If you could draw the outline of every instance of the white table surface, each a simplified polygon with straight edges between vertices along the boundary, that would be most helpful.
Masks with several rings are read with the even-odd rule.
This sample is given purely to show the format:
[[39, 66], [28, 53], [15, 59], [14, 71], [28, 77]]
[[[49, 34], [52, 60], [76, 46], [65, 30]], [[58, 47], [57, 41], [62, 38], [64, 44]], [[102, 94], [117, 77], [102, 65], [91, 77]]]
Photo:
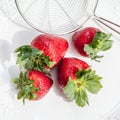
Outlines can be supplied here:
[[[99, 74], [104, 77], [102, 83], [104, 87], [103, 88], [98, 95], [89, 95], [90, 105], [89, 107], [86, 107], [82, 109], [78, 107], [73, 103], [70, 103], [64, 100], [62, 95], [61, 97], [59, 92], [60, 91], [56, 89], [56, 83], [50, 91], [48, 95], [40, 101], [36, 102], [27, 102], [25, 106], [23, 106], [21, 101], [17, 101], [16, 98], [16, 94], [15, 87], [11, 82], [12, 78], [17, 76], [19, 72], [18, 68], [15, 63], [16, 59], [16, 57], [14, 53], [15, 48], [25, 44], [29, 44], [33, 38], [42, 33], [40, 33], [34, 30], [21, 27], [13, 23], [0, 11], [0, 120], [57, 120], [81, 120], [103, 120], [107, 114], [109, 114], [111, 110], [120, 103], [120, 74], [119, 70], [120, 64], [120, 41], [119, 43], [120, 36], [118, 35], [113, 36], [112, 38], [114, 42], [112, 49], [108, 51], [104, 54], [106, 56], [102, 59], [102, 63], [98, 63], [94, 62], [87, 58], [84, 58], [78, 55], [76, 51], [74, 50], [72, 45], [71, 42], [71, 35], [73, 34], [61, 36], [64, 37], [69, 41], [70, 45], [69, 49], [66, 55], [66, 57], [70, 56], [71, 57], [76, 57], [80, 59], [84, 60], [94, 67], [94, 69], [96, 69]], [[106, 10], [107, 14], [108, 14], [107, 18], [109, 18], [117, 23], [120, 19], [120, 18], [116, 12], [111, 14]], [[85, 26], [94, 26], [107, 31], [107, 28], [103, 29], [103, 27], [99, 25], [92, 21], [87, 23]], [[119, 10], [120, 4], [118, 4], [115, 0], [114, 5], [118, 6], [113, 8]], [[53, 71], [53, 78], [55, 78], [55, 71]], [[117, 17], [113, 17], [113, 14], [116, 16]], [[100, 8], [101, 12], [104, 12], [101, 10]]]

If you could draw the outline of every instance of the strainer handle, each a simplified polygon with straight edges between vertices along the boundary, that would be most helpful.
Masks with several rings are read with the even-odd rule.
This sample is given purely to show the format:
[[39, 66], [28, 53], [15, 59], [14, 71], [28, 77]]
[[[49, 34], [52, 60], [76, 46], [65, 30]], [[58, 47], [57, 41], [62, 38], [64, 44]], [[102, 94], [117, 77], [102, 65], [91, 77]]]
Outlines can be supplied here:
[[[108, 23], [120, 29], [120, 25], [117, 24], [113, 22], [108, 20], [101, 17], [95, 17], [94, 19], [101, 23], [107, 27], [120, 35], [120, 31], [119, 31], [116, 29], [112, 27], [107, 24]], [[105, 22], [106, 22], [106, 23], [105, 24]]]

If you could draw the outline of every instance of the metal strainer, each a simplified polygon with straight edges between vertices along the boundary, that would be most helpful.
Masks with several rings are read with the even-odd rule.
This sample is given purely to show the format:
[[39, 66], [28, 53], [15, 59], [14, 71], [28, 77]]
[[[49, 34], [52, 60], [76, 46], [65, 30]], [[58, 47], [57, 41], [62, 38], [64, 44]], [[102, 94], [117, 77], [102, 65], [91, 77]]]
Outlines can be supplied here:
[[[25, 20], [29, 25], [33, 27], [39, 31], [47, 33], [56, 34], [63, 34], [71, 32], [81, 27], [83, 23], [84, 23], [88, 20], [89, 16], [86, 12], [85, 10], [88, 8], [88, 4], [89, 5], [87, 0], [15, 0], [16, 2], [17, 7], [20, 13]], [[94, 9], [94, 6], [93, 7]]]
[[31, 28], [25, 21], [20, 14], [16, 6], [15, 1], [16, 0], [0, 0], [0, 9], [8, 19], [9, 19], [16, 24], [26, 28]]
[[120, 26], [103, 18], [99, 17], [96, 16], [95, 12], [98, 4], [98, 0], [15, 0], [16, 5], [21, 15], [28, 24], [37, 30], [41, 32], [53, 34], [64, 34], [72, 32], [78, 29], [84, 25], [90, 18], [93, 18], [116, 32], [120, 34], [119, 31], [116, 30], [105, 23], [104, 21], [108, 22], [118, 27], [120, 27]]
[[113, 28], [113, 25], [118, 27], [119, 29], [120, 27], [120, 25], [118, 25], [114, 23], [103, 18], [97, 16], [96, 13], [96, 9], [98, 5], [99, 7], [98, 0], [0, 0], [0, 8], [6, 15], [9, 19], [13, 21], [13, 22], [28, 28], [30, 26], [39, 31], [44, 33], [57, 34], [64, 34], [72, 32], [80, 28], [90, 19], [94, 19], [108, 27], [117, 33], [120, 34], [120, 33], [117, 28]]

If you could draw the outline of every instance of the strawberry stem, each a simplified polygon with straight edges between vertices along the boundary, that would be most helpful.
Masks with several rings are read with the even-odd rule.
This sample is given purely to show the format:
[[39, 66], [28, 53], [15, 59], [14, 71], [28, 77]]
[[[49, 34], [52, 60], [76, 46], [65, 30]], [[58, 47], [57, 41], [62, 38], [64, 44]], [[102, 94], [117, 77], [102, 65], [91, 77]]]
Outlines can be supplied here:
[[101, 82], [100, 84], [100, 80], [103, 79], [97, 75], [96, 76], [96, 72], [91, 70], [90, 68], [89, 68], [85, 70], [79, 69], [77, 73], [76, 74], [77, 79], [75, 80], [73, 80], [70, 76], [67, 84], [64, 88], [64, 90], [63, 90], [67, 97], [68, 97], [72, 100], [75, 100], [77, 105], [83, 107], [87, 104], [89, 104], [88, 99], [88, 97], [87, 92], [89, 91], [90, 93], [97, 94], [98, 92], [102, 87]]
[[104, 51], [108, 50], [112, 47], [113, 41], [111, 40], [109, 40], [112, 35], [111, 34], [107, 34], [102, 32], [96, 32], [96, 34], [92, 42], [90, 43], [92, 44], [86, 44], [84, 48], [84, 50], [91, 59], [96, 61], [99, 62], [101, 61], [97, 59], [99, 59], [105, 56], [102, 55], [98, 55], [98, 54], [100, 51]]
[[13, 78], [12, 82], [13, 80], [13, 84], [14, 83], [18, 86], [16, 88], [19, 90], [17, 98], [18, 100], [23, 99], [23, 104], [25, 104], [25, 99], [32, 100], [37, 98], [38, 97], [35, 93], [40, 90], [39, 88], [34, 86], [34, 81], [29, 79], [28, 78], [28, 72], [23, 72], [25, 73], [21, 72], [18, 78]]
[[51, 62], [48, 56], [45, 56], [43, 51], [41, 51], [35, 48], [32, 48], [32, 47], [28, 45], [23, 45], [25, 46], [20, 46], [22, 47], [17, 48], [15, 52], [18, 53], [17, 58], [18, 56], [17, 62], [16, 62], [22, 70], [22, 68], [25, 68], [27, 70], [36, 70], [41, 71], [46, 74], [50, 76], [49, 69], [53, 67], [55, 63], [56, 62]]

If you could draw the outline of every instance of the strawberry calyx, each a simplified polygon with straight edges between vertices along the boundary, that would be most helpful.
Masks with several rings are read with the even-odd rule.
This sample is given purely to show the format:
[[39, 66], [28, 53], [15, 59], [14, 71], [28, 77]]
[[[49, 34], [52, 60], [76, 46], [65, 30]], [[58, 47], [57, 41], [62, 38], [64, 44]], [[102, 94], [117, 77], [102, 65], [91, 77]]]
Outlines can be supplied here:
[[23, 45], [25, 46], [22, 46], [16, 49], [15, 52], [19, 54], [17, 56], [18, 58], [16, 63], [19, 65], [20, 69], [25, 68], [27, 70], [37, 70], [42, 72], [48, 75], [50, 75], [49, 70], [51, 68], [55, 65], [56, 62], [51, 62], [49, 57], [45, 55], [44, 56], [44, 52], [39, 50], [35, 48], [32, 48], [32, 47], [28, 45]]
[[13, 80], [13, 84], [14, 83], [18, 86], [15, 88], [19, 90], [17, 97], [18, 100], [23, 99], [23, 103], [25, 103], [25, 99], [32, 100], [39, 98], [38, 97], [36, 93], [36, 92], [40, 90], [40, 88], [39, 87], [35, 87], [34, 85], [34, 81], [29, 79], [28, 76], [28, 72], [27, 71], [23, 73], [23, 71], [22, 73], [21, 71], [18, 78], [13, 78], [12, 82]]
[[96, 71], [92, 71], [91, 68], [89, 68], [85, 70], [79, 69], [77, 73], [76, 74], [76, 78], [74, 81], [70, 76], [66, 86], [64, 87], [63, 91], [66, 96], [72, 100], [76, 100], [75, 101], [78, 106], [84, 107], [87, 103], [89, 105], [88, 97], [87, 92], [89, 92], [93, 94], [97, 94], [98, 92], [102, 87], [100, 80], [103, 78], [101, 77], [97, 75], [96, 76]]
[[113, 36], [111, 34], [107, 34], [103, 32], [96, 31], [96, 34], [93, 40], [90, 44], [87, 44], [84, 46], [84, 50], [89, 57], [93, 60], [98, 61], [96, 62], [101, 62], [97, 59], [104, 57], [103, 55], [99, 55], [97, 54], [101, 51], [105, 51], [108, 50], [112, 47], [113, 41], [109, 39], [111, 38], [109, 37]]

